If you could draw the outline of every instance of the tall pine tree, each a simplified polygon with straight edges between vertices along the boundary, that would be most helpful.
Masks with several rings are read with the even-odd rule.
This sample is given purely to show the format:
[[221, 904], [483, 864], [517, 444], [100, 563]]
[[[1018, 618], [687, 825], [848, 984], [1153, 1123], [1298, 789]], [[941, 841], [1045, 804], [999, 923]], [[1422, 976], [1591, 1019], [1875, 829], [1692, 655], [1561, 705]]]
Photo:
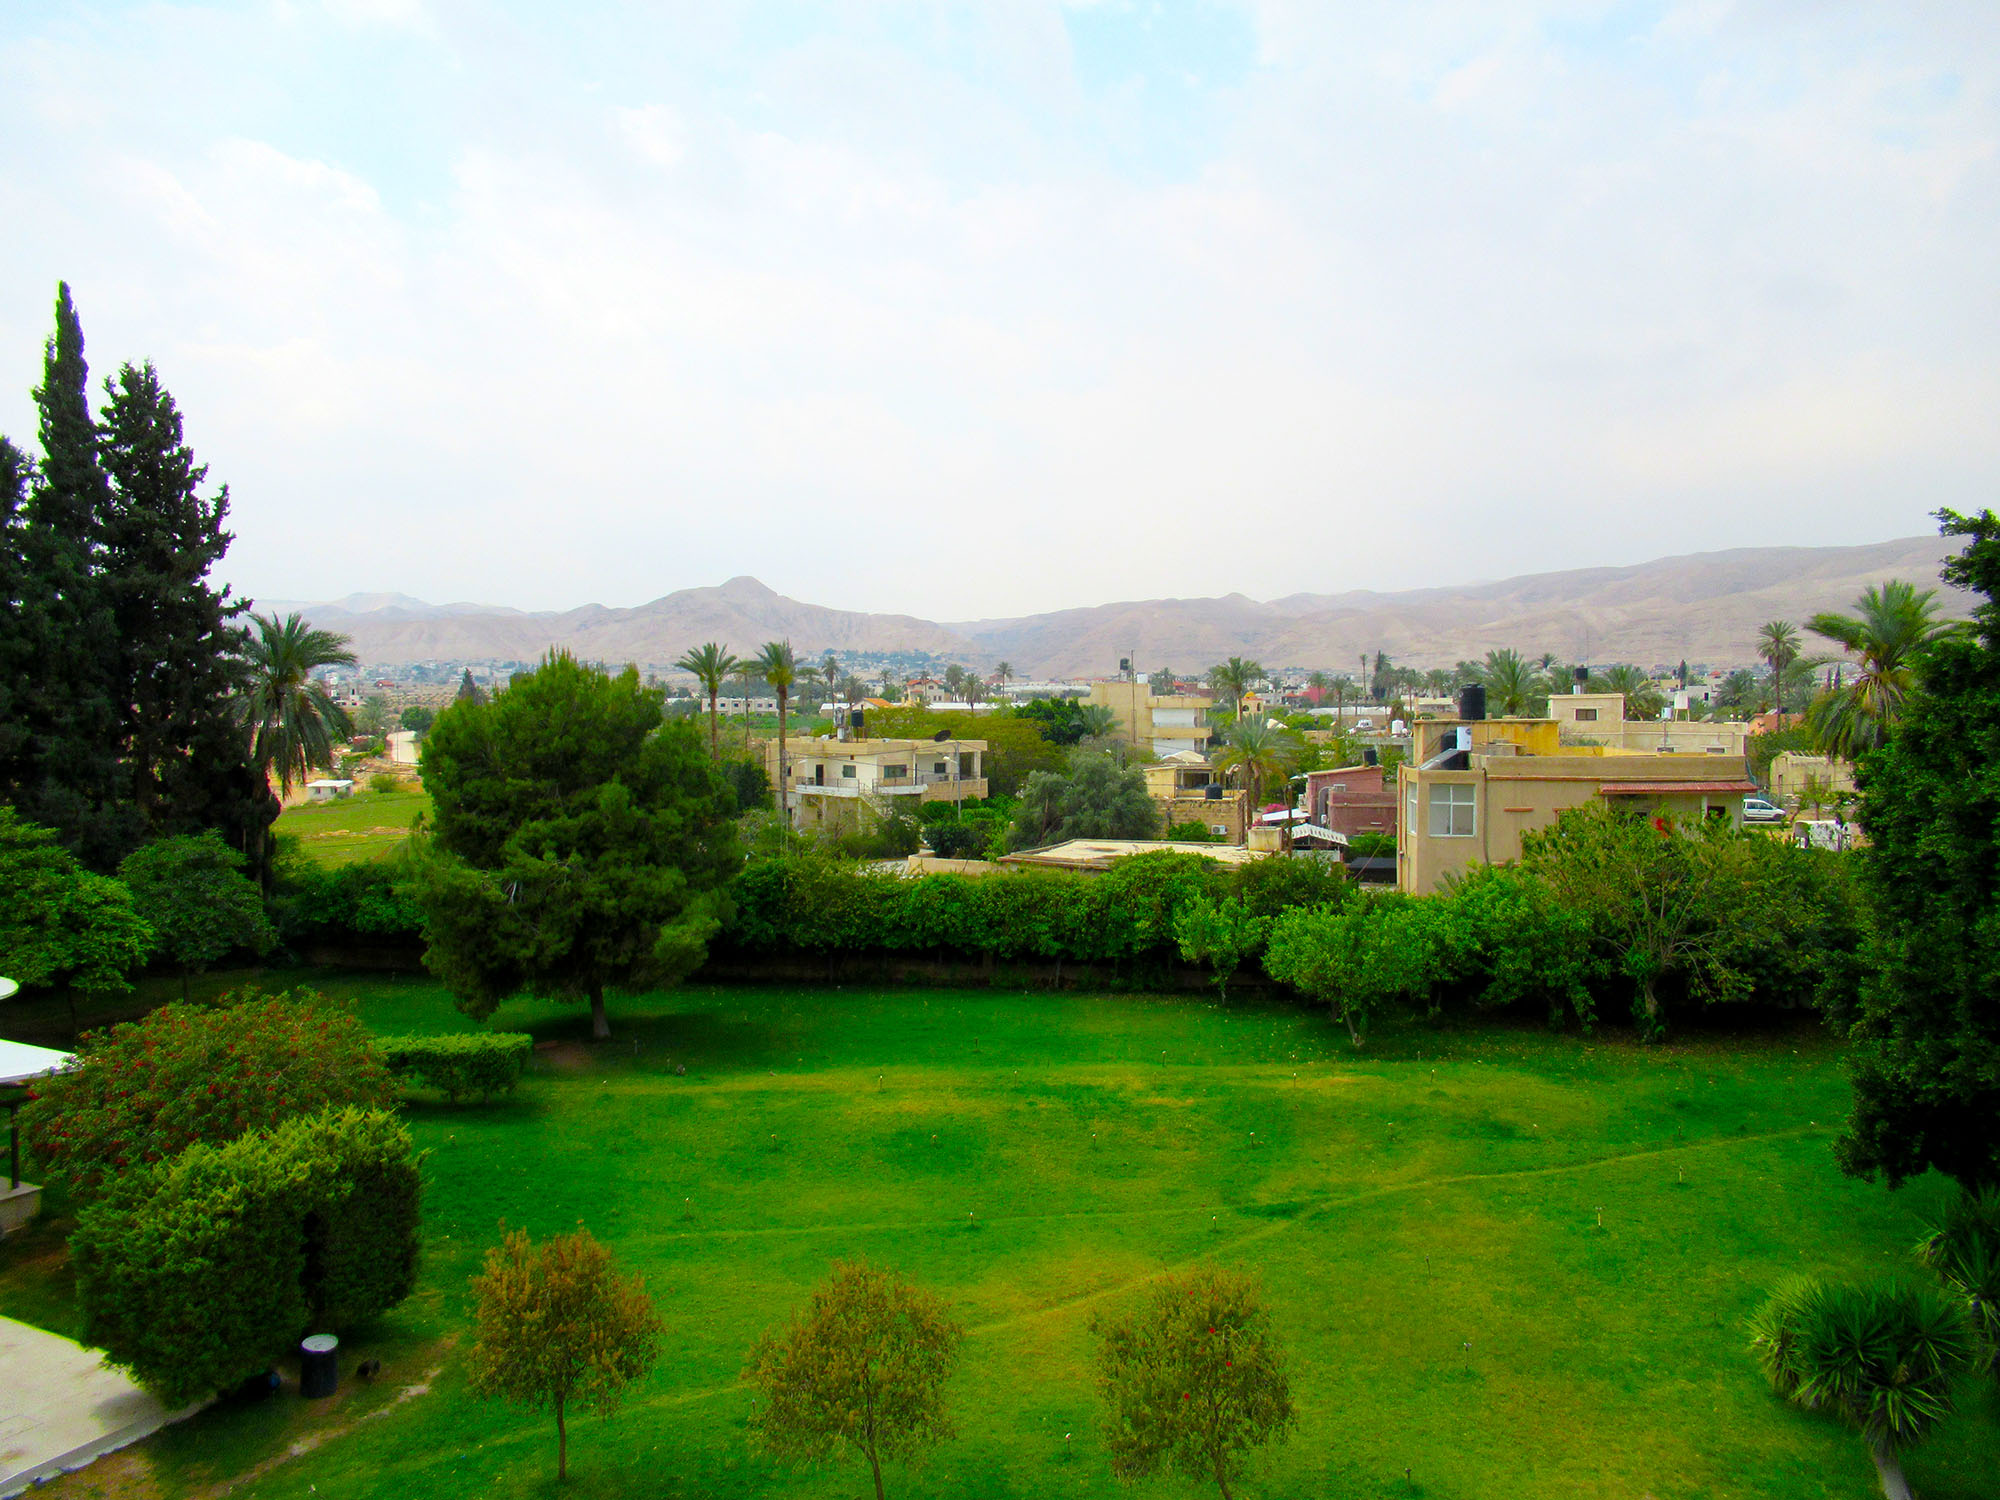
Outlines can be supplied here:
[[0, 607], [0, 717], [0, 796], [17, 784], [25, 769], [25, 755], [31, 739], [23, 715], [32, 667], [31, 644], [23, 625], [24, 611], [31, 603], [25, 552], [25, 503], [32, 474], [32, 460], [9, 440], [0, 436]]
[[83, 336], [66, 282], [59, 287], [55, 333], [46, 345], [43, 382], [35, 391], [43, 456], [29, 493], [19, 534], [21, 597], [9, 625], [9, 651], [25, 653], [33, 665], [13, 706], [22, 742], [4, 766], [0, 794], [29, 820], [57, 829], [64, 842], [94, 867], [109, 868], [136, 842], [138, 825], [119, 767], [121, 717], [115, 699], [116, 640], [98, 569], [98, 543], [111, 495], [98, 455], [97, 428], [90, 408]]
[[102, 583], [117, 639], [116, 686], [129, 791], [147, 837], [220, 829], [239, 848], [249, 848], [270, 810], [250, 766], [249, 743], [233, 702], [243, 686], [243, 629], [235, 622], [247, 606], [209, 583], [208, 574], [229, 548], [227, 487], [207, 496], [200, 491], [207, 472], [185, 443], [181, 415], [150, 361], [137, 367], [127, 363], [107, 385], [99, 452], [112, 489], [101, 532]]

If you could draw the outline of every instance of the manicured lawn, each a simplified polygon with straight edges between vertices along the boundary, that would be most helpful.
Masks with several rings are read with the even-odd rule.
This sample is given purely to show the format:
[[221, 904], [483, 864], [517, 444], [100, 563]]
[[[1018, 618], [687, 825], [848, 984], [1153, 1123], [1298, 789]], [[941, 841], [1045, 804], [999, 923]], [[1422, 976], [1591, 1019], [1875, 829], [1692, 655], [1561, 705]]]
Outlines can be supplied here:
[[[702, 988], [619, 1008], [611, 1044], [589, 1046], [581, 1013], [522, 1003], [494, 1020], [549, 1040], [519, 1098], [487, 1107], [410, 1106], [427, 1157], [427, 1262], [420, 1294], [349, 1352], [382, 1356], [385, 1379], [311, 1411], [289, 1395], [250, 1410], [213, 1411], [50, 1491], [193, 1495], [257, 1468], [237, 1494], [268, 1496], [554, 1495], [553, 1424], [465, 1396], [466, 1280], [503, 1220], [542, 1235], [585, 1222], [648, 1280], [669, 1326], [662, 1365], [617, 1417], [573, 1422], [569, 1493], [581, 1496], [858, 1496], [868, 1485], [861, 1465], [801, 1473], [777, 1468], [745, 1443], [744, 1353], [841, 1256], [895, 1266], [946, 1294], [971, 1332], [954, 1389], [962, 1435], [921, 1470], [891, 1473], [892, 1495], [1027, 1497], [1117, 1495], [1097, 1432], [1089, 1324], [1160, 1270], [1206, 1256], [1261, 1271], [1292, 1355], [1300, 1428], [1237, 1492], [1247, 1496], [1853, 1497], [1874, 1493], [1874, 1473], [1855, 1437], [1773, 1401], [1744, 1353], [1743, 1319], [1775, 1281], [1801, 1269], [1856, 1276], [1896, 1270], [1942, 1187], [1928, 1182], [1897, 1195], [1840, 1178], [1827, 1147], [1846, 1095], [1835, 1052], [1815, 1031], [1649, 1049], [1523, 1030], [1387, 1029], [1359, 1055], [1321, 1018], [1276, 1002], [1072, 994]], [[1988, 1496], [2000, 1461], [2000, 1411], [1985, 1397], [1908, 1464], [1927, 1500]], [[318, 978], [381, 1030], [455, 1029], [464, 1023], [428, 981]], [[62, 1278], [46, 1231], [33, 1258], [0, 1251], [0, 1311], [62, 1326]], [[1162, 1480], [1140, 1496], [1200, 1493]]]
[[321, 864], [337, 865], [379, 856], [404, 841], [415, 818], [430, 812], [431, 800], [427, 792], [412, 789], [386, 793], [358, 790], [349, 798], [291, 808], [280, 814], [275, 826], [276, 832], [298, 838], [303, 849]]

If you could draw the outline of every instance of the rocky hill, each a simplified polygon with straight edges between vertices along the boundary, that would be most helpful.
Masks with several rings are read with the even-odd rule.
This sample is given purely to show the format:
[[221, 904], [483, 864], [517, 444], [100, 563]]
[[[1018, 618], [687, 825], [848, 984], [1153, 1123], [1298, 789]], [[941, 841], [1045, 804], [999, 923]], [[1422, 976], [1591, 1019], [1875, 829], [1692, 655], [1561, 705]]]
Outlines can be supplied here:
[[[534, 613], [474, 604], [430, 605], [403, 595], [359, 594], [329, 604], [260, 603], [260, 608], [299, 608], [318, 624], [347, 633], [367, 665], [425, 661], [530, 660], [556, 645], [591, 659], [666, 667], [693, 644], [716, 639], [742, 655], [773, 638], [789, 638], [802, 654], [922, 651], [985, 668], [1007, 659], [1018, 676], [1109, 676], [1121, 657], [1133, 656], [1142, 672], [1166, 666], [1188, 674], [1235, 654], [1273, 665], [1356, 670], [1363, 652], [1385, 651], [1399, 665], [1442, 666], [1501, 646], [1593, 663], [1670, 664], [1684, 658], [1719, 665], [1748, 663], [1758, 625], [1775, 617], [1801, 622], [1816, 610], [1846, 610], [1867, 584], [1898, 577], [1933, 585], [1949, 548], [1940, 537], [1920, 537], [1855, 547], [1750, 548], [1670, 558], [1633, 566], [1537, 574], [1495, 582], [1404, 591], [1301, 594], [1262, 603], [1244, 596], [1123, 602], [1024, 617], [944, 624], [910, 617], [833, 610], [787, 598], [750, 577], [674, 593], [636, 608]], [[1946, 613], [1968, 614], [1971, 600], [1945, 590]]]

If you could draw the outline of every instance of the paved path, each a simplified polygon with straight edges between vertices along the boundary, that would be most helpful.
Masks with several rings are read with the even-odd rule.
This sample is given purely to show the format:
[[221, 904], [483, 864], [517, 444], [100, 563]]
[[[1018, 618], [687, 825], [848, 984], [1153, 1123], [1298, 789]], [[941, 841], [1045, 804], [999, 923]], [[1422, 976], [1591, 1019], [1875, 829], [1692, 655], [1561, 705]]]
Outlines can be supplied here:
[[143, 1438], [164, 1425], [192, 1413], [197, 1406], [173, 1413], [123, 1375], [102, 1365], [99, 1354], [62, 1337], [10, 1319], [0, 1318], [0, 1497], [15, 1495], [31, 1484], [83, 1466], [103, 1454]]

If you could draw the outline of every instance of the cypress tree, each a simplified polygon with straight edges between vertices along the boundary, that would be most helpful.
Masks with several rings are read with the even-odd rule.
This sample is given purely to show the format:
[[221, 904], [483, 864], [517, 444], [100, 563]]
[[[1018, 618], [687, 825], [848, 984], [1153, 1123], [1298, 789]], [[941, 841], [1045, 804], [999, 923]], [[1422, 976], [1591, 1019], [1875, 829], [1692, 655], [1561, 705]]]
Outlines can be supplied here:
[[101, 428], [101, 456], [112, 490], [101, 534], [104, 595], [117, 633], [116, 699], [121, 711], [128, 792], [148, 837], [220, 828], [239, 848], [263, 809], [250, 766], [248, 735], [238, 726], [233, 700], [242, 687], [244, 631], [236, 622], [247, 606], [207, 581], [233, 537], [223, 528], [229, 505], [226, 487], [206, 496], [201, 489], [206, 473], [184, 441], [181, 415], [151, 363], [124, 366], [105, 386], [108, 397]]
[[95, 868], [110, 868], [136, 841], [136, 819], [119, 783], [120, 718], [112, 692], [117, 643], [95, 564], [111, 491], [98, 458], [97, 430], [88, 399], [88, 373], [80, 324], [66, 283], [59, 285], [55, 332], [45, 348], [44, 380], [34, 393], [40, 416], [41, 459], [27, 501], [20, 539], [22, 598], [10, 630], [13, 651], [26, 654], [32, 665], [14, 707], [24, 741], [8, 765], [0, 796], [16, 804], [26, 818], [57, 829], [64, 842]]
[[9, 440], [0, 435], [0, 606], [0, 706], [0, 794], [18, 785], [25, 772], [24, 752], [30, 741], [23, 716], [32, 657], [24, 613], [35, 603], [30, 589], [23, 546], [25, 542], [25, 503], [32, 474], [32, 460]]

